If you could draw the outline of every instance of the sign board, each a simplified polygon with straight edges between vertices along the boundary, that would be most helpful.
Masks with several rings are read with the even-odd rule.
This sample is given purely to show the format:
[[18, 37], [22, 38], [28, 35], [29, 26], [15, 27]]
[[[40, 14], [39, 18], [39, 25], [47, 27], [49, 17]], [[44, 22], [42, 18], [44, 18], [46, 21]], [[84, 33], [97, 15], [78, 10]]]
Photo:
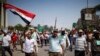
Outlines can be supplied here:
[[98, 40], [97, 39], [96, 44], [100, 46], [100, 40]]
[[86, 15], [85, 13], [85, 20], [92, 20], [92, 14], [87, 13]]
[[77, 24], [78, 23], [73, 23], [73, 27], [75, 28]]
[[38, 26], [38, 30], [39, 32], [43, 32], [43, 26]]

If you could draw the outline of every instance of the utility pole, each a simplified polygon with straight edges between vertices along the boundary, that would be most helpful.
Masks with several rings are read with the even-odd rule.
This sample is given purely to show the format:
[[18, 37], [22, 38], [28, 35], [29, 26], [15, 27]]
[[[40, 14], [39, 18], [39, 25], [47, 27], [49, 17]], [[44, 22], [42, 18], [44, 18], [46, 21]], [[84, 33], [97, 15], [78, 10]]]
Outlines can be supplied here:
[[[87, 7], [86, 12], [89, 18], [88, 6], [89, 1], [87, 0]], [[88, 31], [88, 26], [86, 21], [86, 28]]]
[[56, 29], [57, 20], [57, 16], [55, 19], [55, 22], [54, 29]]
[[87, 0], [87, 7], [88, 9], [88, 5], [89, 1]]
[[6, 13], [5, 8], [4, 10], [3, 4], [6, 3], [6, 0], [0, 0], [0, 9], [1, 7], [0, 12], [0, 28], [6, 28], [7, 26], [7, 20], [6, 15], [7, 17]]

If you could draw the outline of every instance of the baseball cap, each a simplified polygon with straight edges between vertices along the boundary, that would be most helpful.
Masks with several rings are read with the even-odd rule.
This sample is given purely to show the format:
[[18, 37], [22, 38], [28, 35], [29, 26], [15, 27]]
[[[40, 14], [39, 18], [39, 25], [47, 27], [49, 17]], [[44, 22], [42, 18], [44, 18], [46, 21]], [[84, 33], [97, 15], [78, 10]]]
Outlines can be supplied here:
[[33, 27], [29, 27], [29, 29], [35, 29]]
[[83, 30], [81, 29], [79, 29], [79, 32], [83, 32]]

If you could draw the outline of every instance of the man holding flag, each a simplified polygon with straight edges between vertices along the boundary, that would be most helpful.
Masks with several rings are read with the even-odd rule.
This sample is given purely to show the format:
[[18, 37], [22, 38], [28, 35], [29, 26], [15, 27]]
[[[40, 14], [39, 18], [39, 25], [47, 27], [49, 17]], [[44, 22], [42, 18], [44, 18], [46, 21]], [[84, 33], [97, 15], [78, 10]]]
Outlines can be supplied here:
[[[34, 13], [30, 13], [30, 12], [26, 11], [10, 4], [4, 4], [3, 6], [4, 6], [5, 9], [9, 9], [11, 12], [14, 13], [15, 15], [18, 15], [27, 24], [26, 26], [29, 26], [30, 23], [31, 23], [32, 20], [34, 19], [35, 16], [37, 16]], [[25, 51], [26, 53], [25, 54], [26, 56], [29, 56], [29, 55], [32, 56], [29, 54], [31, 49], [28, 49]], [[28, 51], [27, 50], [29, 50], [29, 53], [27, 53]], [[27, 30], [26, 28], [25, 30]], [[29, 45], [28, 47], [30, 47]], [[33, 40], [32, 43], [33, 43]], [[29, 37], [29, 36], [28, 36]], [[30, 39], [30, 38], [29, 39]], [[31, 43], [31, 42], [30, 43]], [[32, 52], [33, 52], [33, 51]]]

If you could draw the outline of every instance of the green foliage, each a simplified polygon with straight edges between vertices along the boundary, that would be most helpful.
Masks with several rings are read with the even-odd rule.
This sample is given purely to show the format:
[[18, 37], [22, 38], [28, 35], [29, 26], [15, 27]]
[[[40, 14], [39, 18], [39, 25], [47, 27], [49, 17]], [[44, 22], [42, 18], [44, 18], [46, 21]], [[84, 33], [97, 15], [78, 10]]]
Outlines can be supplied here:
[[8, 26], [8, 30], [14, 30], [14, 27], [12, 26]]
[[66, 28], [64, 29], [68, 32], [71, 30]]
[[53, 30], [53, 26], [50, 26], [49, 28], [49, 32], [52, 32]]
[[24, 29], [24, 27], [20, 24], [18, 24], [14, 26], [15, 29], [21, 31], [25, 30]]
[[[47, 31], [52, 32], [53, 30], [53, 26], [44, 25], [42, 26], [39, 24], [36, 26], [33, 27], [38, 30], [40, 32]], [[18, 24], [14, 26], [14, 29], [20, 31], [24, 31], [28, 29], [30, 29], [28, 28], [33, 26], [31, 25], [29, 25], [25, 26], [25, 27], [20, 24]], [[71, 31], [70, 30], [66, 28], [67, 31]]]
[[44, 30], [48, 30], [49, 29], [48, 25], [44, 25], [43, 28], [44, 26]]
[[37, 28], [39, 32], [47, 31], [52, 32], [53, 28], [53, 26], [48, 27], [50, 26], [46, 25], [41, 26], [39, 23], [37, 27]]
[[95, 11], [100, 11], [100, 4], [96, 5], [94, 8], [97, 10]]

